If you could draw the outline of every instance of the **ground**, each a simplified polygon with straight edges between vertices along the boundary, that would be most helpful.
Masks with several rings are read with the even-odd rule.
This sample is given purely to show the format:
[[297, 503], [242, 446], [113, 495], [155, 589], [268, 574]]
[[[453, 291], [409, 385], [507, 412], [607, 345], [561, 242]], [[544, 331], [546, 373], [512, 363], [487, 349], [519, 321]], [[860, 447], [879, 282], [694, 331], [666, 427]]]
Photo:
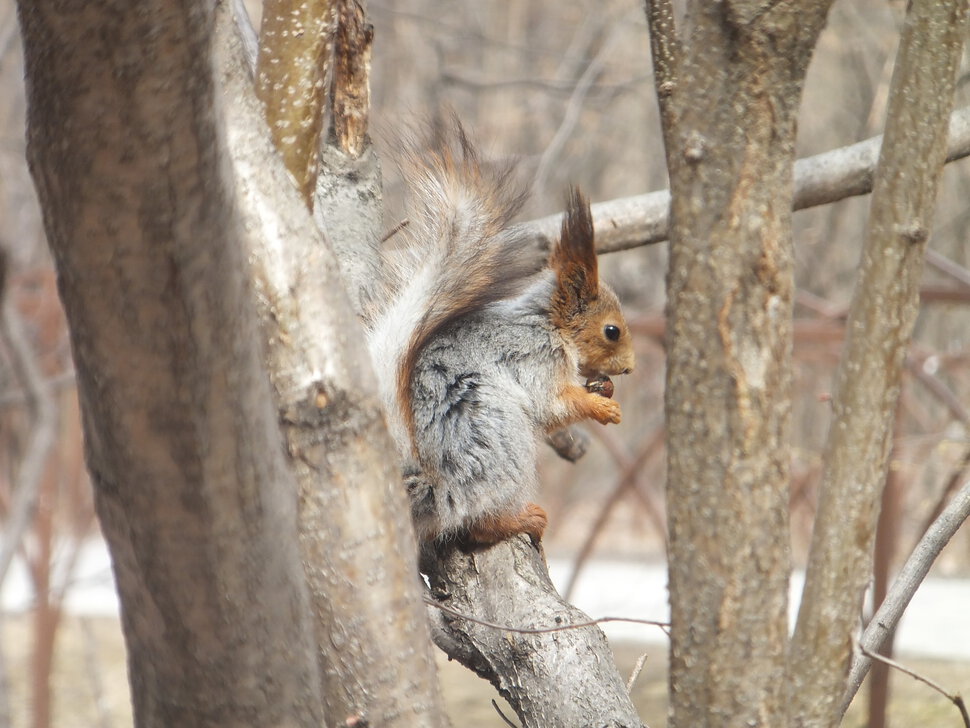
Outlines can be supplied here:
[[[115, 618], [80, 618], [71, 616], [66, 618], [59, 635], [58, 652], [54, 676], [54, 728], [115, 728], [131, 725], [131, 713], [127, 694], [125, 661], [119, 623]], [[490, 701], [498, 696], [490, 686], [456, 663], [450, 663], [439, 652], [442, 683], [448, 710], [455, 726], [475, 726], [479, 728], [504, 728], [508, 725], [497, 713]], [[614, 645], [621, 674], [629, 677], [639, 657], [646, 654], [644, 666], [634, 685], [634, 699], [644, 723], [655, 728], [665, 725], [666, 705], [666, 650], [662, 645]], [[892, 677], [893, 694], [889, 714], [891, 724], [897, 726], [962, 726], [958, 710], [941, 695], [906, 675], [897, 674]], [[29, 725], [28, 683], [30, 674], [29, 655], [31, 623], [26, 616], [3, 617], [2, 648], [10, 694], [13, 728], [24, 728]], [[952, 691], [970, 693], [970, 662], [934, 661], [903, 658], [903, 662]], [[851, 728], [864, 726], [864, 705], [857, 701], [844, 725]], [[513, 712], [499, 700], [503, 712], [515, 722]]]

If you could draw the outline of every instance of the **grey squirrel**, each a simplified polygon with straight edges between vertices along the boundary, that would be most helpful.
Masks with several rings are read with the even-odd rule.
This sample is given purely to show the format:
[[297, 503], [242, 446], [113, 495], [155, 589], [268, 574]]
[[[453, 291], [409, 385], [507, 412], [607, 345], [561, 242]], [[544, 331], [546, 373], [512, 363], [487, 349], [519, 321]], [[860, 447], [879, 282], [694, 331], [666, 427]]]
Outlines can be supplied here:
[[437, 130], [426, 150], [410, 152], [408, 175], [419, 205], [408, 226], [410, 242], [392, 268], [394, 280], [382, 309], [370, 320], [368, 340], [390, 429], [401, 455], [415, 528], [422, 541], [456, 536], [472, 544], [490, 544], [523, 532], [540, 541], [547, 521], [544, 510], [529, 501], [536, 488], [538, 441], [547, 433], [588, 418], [604, 424], [621, 422], [621, 407], [613, 400], [610, 376], [632, 371], [634, 356], [630, 334], [614, 292], [599, 280], [589, 203], [576, 188], [570, 192], [560, 238], [550, 254], [548, 267], [537, 273], [527, 244], [510, 222], [523, 202], [511, 182], [511, 170], [485, 166], [459, 124], [451, 131]]

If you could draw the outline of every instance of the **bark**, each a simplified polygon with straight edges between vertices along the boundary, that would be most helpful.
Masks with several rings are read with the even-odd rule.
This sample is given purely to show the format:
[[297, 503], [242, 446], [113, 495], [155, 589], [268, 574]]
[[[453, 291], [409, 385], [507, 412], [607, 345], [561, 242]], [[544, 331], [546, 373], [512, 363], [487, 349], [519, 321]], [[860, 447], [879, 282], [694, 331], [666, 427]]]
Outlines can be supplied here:
[[359, 157], [369, 144], [368, 127], [370, 104], [370, 88], [369, 84], [371, 53], [374, 32], [373, 27], [366, 20], [362, 3], [357, 0], [340, 0], [334, 54], [334, 75], [331, 92], [333, 113], [332, 118], [334, 144], [351, 158]]
[[668, 303], [666, 405], [668, 441], [668, 490], [671, 621], [671, 726], [774, 725], [784, 713], [784, 674], [787, 633], [787, 592], [790, 567], [788, 521], [788, 438], [790, 410], [792, 291], [791, 196], [796, 115], [806, 68], [830, 3], [723, 2], [691, 4], [685, 18], [678, 78], [667, 101], [675, 127], [665, 130], [672, 195]]
[[951, 109], [955, 75], [966, 31], [967, 1], [915, 0], [907, 13], [891, 85], [885, 138], [874, 188], [867, 234], [859, 274], [847, 323], [847, 338], [836, 381], [833, 420], [826, 447], [824, 471], [801, 607], [791, 649], [789, 685], [792, 725], [836, 725], [864, 592], [871, 572], [873, 537], [890, 450], [893, 416], [898, 400], [901, 372], [918, 308], [922, 261], [934, 209], [937, 185], [946, 151], [947, 119]]
[[[430, 607], [436, 642], [447, 654], [492, 683], [514, 709], [525, 728], [572, 728], [576, 726], [602, 726], [606, 728], [639, 728], [643, 725], [637, 716], [602, 631], [596, 626], [541, 633], [524, 633], [478, 624]], [[526, 630], [561, 627], [590, 621], [589, 617], [562, 600], [551, 583], [543, 559], [526, 537], [519, 537], [484, 550], [467, 553], [449, 546], [423, 560], [434, 600], [450, 610], [490, 623]]]
[[265, 108], [266, 116], [274, 141], [308, 206], [312, 206], [319, 164], [316, 152], [320, 144], [333, 50], [333, 36], [336, 25], [338, 0], [268, 0], [264, 3], [257, 62], [257, 93]]
[[246, 232], [242, 242], [253, 271], [270, 375], [275, 389], [282, 429], [300, 489], [300, 540], [314, 609], [325, 708], [335, 723], [356, 717], [381, 726], [441, 725], [445, 722], [417, 574], [416, 551], [405, 494], [396, 462], [387, 455], [395, 451], [384, 424], [374, 378], [363, 343], [363, 334], [344, 291], [332, 251], [294, 189], [273, 146], [252, 89], [235, 26], [228, 14], [220, 15], [221, 76], [226, 97], [232, 100], [232, 111], [227, 116], [229, 145], [236, 175], [238, 201]]
[[213, 8], [208, 4], [157, 0], [139, 4], [137, 13], [122, 2], [61, 3], [35, 0], [18, 4], [25, 48], [28, 98], [28, 154], [59, 276], [59, 290], [67, 313], [96, 505], [118, 583], [136, 725], [321, 725], [318, 669], [311, 645], [313, 632], [296, 533], [296, 487], [287, 465], [264, 366], [246, 263], [242, 252], [212, 69]]

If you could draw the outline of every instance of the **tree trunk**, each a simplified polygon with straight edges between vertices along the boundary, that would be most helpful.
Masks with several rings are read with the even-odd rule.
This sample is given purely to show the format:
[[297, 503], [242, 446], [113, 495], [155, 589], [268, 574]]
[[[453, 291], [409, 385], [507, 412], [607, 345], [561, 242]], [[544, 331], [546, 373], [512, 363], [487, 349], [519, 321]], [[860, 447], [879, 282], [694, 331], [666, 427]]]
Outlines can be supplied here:
[[920, 302], [918, 293], [923, 258], [936, 199], [936, 189], [946, 152], [946, 134], [955, 80], [967, 27], [967, 0], [913, 0], [908, 11], [891, 85], [886, 131], [874, 188], [866, 241], [846, 328], [848, 336], [836, 380], [834, 415], [825, 451], [825, 469], [813, 533], [803, 597], [791, 650], [788, 685], [792, 726], [828, 726], [837, 724], [863, 596], [871, 574], [873, 540], [890, 448], [902, 366]]
[[[300, 489], [299, 534], [315, 619], [324, 706], [336, 723], [357, 717], [379, 726], [441, 726], [445, 721], [417, 569], [416, 549], [406, 496], [389, 434], [385, 427], [373, 373], [363, 345], [364, 335], [344, 290], [330, 244], [315, 224], [272, 145], [244, 63], [234, 24], [226, 13], [220, 16], [221, 71], [226, 98], [233, 100], [227, 119], [240, 208], [246, 234], [240, 239], [251, 263], [270, 372], [279, 407], [280, 423]], [[358, 236], [345, 234], [342, 249], [349, 253], [356, 241], [360, 258], [377, 251], [369, 244], [378, 234], [358, 222]], [[357, 204], [370, 206], [372, 198], [362, 194]], [[348, 207], [352, 204], [349, 190], [342, 195]], [[361, 175], [359, 184], [368, 185], [371, 178]]]
[[59, 288], [69, 321], [90, 468], [102, 527], [109, 546], [120, 596], [136, 724], [145, 726], [320, 725], [322, 720], [312, 627], [296, 532], [296, 486], [287, 464], [265, 367], [246, 263], [242, 254], [210, 48], [215, 18], [211, 4], [158, 0], [132, 5], [109, 1], [68, 4], [35, 0], [19, 4], [26, 59], [29, 157], [59, 275]]
[[[668, 305], [667, 425], [671, 625], [671, 726], [775, 725], [783, 713], [789, 569], [788, 502], [792, 295], [791, 204], [795, 122], [804, 75], [830, 2], [808, 3], [721, 2], [691, 4], [685, 18], [681, 42], [656, 44], [682, 56], [661, 68], [660, 101], [670, 107], [663, 114], [672, 194]], [[653, 21], [655, 34], [671, 26]]]

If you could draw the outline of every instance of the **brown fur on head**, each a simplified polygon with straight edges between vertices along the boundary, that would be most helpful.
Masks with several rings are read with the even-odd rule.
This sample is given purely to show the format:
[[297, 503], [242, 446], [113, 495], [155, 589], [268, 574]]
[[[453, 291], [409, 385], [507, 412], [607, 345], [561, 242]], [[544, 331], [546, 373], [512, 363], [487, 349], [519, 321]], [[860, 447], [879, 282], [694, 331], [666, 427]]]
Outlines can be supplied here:
[[587, 376], [624, 374], [633, 370], [634, 360], [631, 336], [615, 293], [606, 285], [599, 281], [591, 212], [588, 201], [576, 187], [569, 191], [560, 239], [551, 254], [550, 265], [557, 275], [557, 286], [552, 298], [551, 313], [552, 322], [578, 349], [580, 374]]

